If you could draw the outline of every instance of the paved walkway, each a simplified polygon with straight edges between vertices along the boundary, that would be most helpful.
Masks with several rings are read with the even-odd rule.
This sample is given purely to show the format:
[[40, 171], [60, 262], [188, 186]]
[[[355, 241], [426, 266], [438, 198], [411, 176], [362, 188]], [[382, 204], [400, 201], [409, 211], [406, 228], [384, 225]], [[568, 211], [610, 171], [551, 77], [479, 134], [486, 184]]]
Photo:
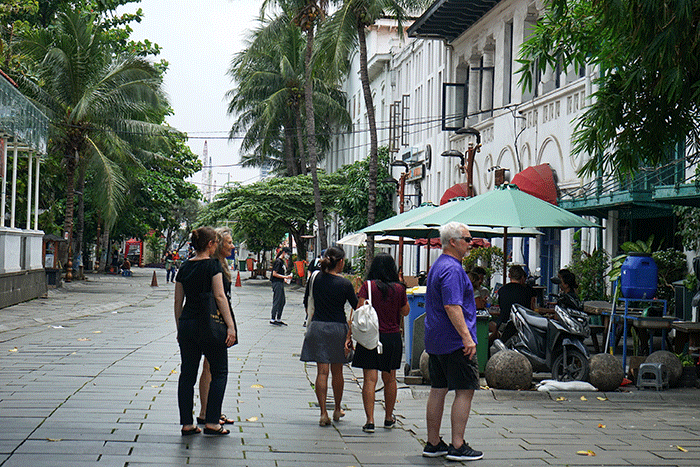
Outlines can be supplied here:
[[[134, 277], [91, 276], [88, 282], [75, 282], [50, 292], [48, 297], [0, 310], [0, 466], [20, 466], [145, 465], [316, 466], [442, 465], [455, 464], [443, 459], [424, 459], [420, 455], [425, 437], [425, 386], [400, 386], [397, 408], [398, 428], [365, 435], [361, 430], [364, 420], [358, 375], [347, 367], [344, 401], [348, 416], [326, 428], [317, 426], [319, 415], [311, 385], [316, 367], [298, 361], [303, 334], [302, 290], [289, 286], [284, 317], [289, 327], [275, 327], [268, 325], [271, 294], [268, 280], [244, 280], [242, 288], [235, 288], [234, 305], [242, 343], [229, 350], [230, 372], [223, 411], [237, 420], [229, 437], [180, 437], [176, 401], [179, 359], [172, 308], [173, 284], [164, 284], [164, 271], [158, 270], [159, 287], [150, 287], [153, 270], [137, 268]], [[661, 392], [567, 393], [553, 394], [483, 390], [477, 392], [467, 430], [467, 441], [486, 456], [473, 464], [481, 466], [700, 466], [700, 390], [675, 389]], [[443, 432], [447, 435], [450, 422], [446, 411]], [[576, 455], [581, 450], [592, 450], [596, 456]], [[378, 404], [376, 418], [380, 421], [384, 412]]]

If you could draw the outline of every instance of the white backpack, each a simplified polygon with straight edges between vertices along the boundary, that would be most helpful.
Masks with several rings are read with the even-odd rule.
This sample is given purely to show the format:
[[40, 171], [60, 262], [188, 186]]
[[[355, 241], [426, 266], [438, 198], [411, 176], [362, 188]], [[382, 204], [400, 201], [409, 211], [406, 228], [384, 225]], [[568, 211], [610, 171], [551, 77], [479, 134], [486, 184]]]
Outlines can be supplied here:
[[368, 281], [368, 299], [365, 304], [358, 308], [353, 312], [352, 325], [352, 336], [355, 341], [367, 349], [372, 351], [375, 347], [380, 355], [383, 351], [382, 344], [379, 339], [379, 327], [378, 316], [376, 311], [371, 304], [372, 296], [372, 286], [371, 281]]

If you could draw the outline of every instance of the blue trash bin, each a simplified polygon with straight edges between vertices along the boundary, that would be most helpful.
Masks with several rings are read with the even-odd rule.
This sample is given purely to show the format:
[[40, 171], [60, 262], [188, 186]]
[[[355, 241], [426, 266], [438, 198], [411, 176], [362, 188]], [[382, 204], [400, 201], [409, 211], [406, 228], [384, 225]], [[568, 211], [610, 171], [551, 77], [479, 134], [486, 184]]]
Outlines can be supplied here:
[[411, 367], [413, 342], [413, 332], [414, 322], [416, 318], [425, 313], [425, 287], [419, 287], [416, 292], [407, 291], [407, 296], [410, 309], [409, 315], [404, 317], [404, 333], [405, 361]]

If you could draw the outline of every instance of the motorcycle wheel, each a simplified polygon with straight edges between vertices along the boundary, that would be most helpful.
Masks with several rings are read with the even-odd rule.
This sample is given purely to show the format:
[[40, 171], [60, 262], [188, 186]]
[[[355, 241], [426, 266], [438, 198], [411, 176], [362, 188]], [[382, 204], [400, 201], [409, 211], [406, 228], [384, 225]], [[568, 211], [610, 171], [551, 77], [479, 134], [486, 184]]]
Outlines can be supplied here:
[[553, 363], [552, 374], [553, 379], [560, 381], [587, 381], [589, 374], [589, 362], [585, 355], [578, 349], [572, 348], [567, 350], [567, 360], [565, 363], [563, 353], [559, 354], [555, 359]]

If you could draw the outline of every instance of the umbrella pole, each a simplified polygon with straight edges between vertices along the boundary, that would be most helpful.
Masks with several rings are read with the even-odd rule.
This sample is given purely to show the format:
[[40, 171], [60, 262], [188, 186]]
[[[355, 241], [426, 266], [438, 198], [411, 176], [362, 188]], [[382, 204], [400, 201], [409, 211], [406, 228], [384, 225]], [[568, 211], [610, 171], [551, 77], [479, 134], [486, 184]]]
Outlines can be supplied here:
[[504, 240], [503, 251], [503, 283], [505, 286], [507, 279], [507, 259], [508, 255], [507, 248], [507, 239], [508, 241], [507, 227], [504, 227], [503, 242]]

